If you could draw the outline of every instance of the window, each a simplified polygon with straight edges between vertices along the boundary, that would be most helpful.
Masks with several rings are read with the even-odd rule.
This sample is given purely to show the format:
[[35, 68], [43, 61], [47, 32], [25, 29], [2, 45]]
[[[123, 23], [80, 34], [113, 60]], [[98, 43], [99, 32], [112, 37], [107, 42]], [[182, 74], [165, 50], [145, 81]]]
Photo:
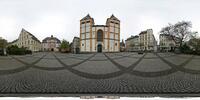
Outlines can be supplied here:
[[98, 41], [102, 42], [103, 40], [103, 31], [102, 30], [98, 30], [97, 33], [97, 41]]
[[117, 46], [117, 43], [115, 43], [115, 46]]
[[84, 44], [81, 45], [84, 46]]

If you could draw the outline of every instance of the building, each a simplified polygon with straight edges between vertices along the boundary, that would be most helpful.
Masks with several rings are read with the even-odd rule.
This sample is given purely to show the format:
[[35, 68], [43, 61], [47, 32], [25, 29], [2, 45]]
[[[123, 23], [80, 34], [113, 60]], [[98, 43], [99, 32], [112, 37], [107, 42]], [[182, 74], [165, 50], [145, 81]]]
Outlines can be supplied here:
[[109, 18], [107, 19], [106, 24], [107, 25], [95, 25], [94, 20], [89, 14], [88, 15], [81, 19], [80, 22], [80, 51], [83, 52], [119, 52], [120, 50], [120, 20], [113, 15]]
[[58, 38], [54, 37], [53, 36], [52, 34], [51, 37], [45, 37], [47, 38], [43, 39], [42, 44], [42, 50], [45, 51], [59, 51], [59, 48], [61, 44], [61, 42]]
[[159, 37], [160, 41], [159, 45], [160, 43], [160, 51], [168, 52], [169, 51], [174, 51], [176, 47], [176, 44], [172, 38], [169, 34], [160, 34]]
[[0, 55], [7, 55], [6, 48], [7, 44], [7, 40], [6, 40], [1, 37], [0, 38]]
[[121, 43], [120, 41], [120, 52], [124, 52], [125, 50], [125, 44], [123, 39]]
[[153, 30], [151, 29], [147, 29], [146, 31], [142, 31], [139, 35], [140, 46], [140, 50], [145, 51], [156, 51], [157, 49], [157, 42], [153, 34]]
[[24, 29], [22, 29], [20, 34], [18, 38], [19, 39], [17, 39], [12, 42], [11, 41], [11, 45], [17, 45], [19, 47], [24, 47], [28, 49], [29, 50], [34, 51], [32, 52], [41, 51], [42, 46], [40, 41], [32, 34]]
[[78, 37], [74, 37], [74, 38], [70, 47], [71, 47], [71, 52], [76, 54], [77, 53], [81, 52], [80, 51], [80, 47], [79, 49], [80, 45], [80, 38]]
[[140, 49], [140, 44], [139, 37], [137, 34], [136, 36], [132, 36], [128, 38], [125, 40], [126, 46], [126, 51], [130, 52], [135, 51], [139, 51]]

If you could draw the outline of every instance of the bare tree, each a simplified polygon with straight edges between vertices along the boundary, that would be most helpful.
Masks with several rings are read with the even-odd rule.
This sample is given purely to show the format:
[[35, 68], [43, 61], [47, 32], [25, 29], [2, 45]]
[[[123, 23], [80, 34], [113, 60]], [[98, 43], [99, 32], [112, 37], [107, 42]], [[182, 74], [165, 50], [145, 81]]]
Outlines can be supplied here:
[[170, 24], [167, 26], [161, 29], [160, 33], [163, 34], [168, 34], [170, 39], [171, 39], [177, 44], [178, 44], [181, 48], [183, 43], [187, 38], [188, 40], [188, 38], [192, 33], [190, 29], [191, 27], [192, 29], [192, 23], [189, 21], [182, 21], [180, 22], [179, 22], [175, 24], [174, 25]]
[[200, 38], [197, 36], [198, 32], [195, 32], [195, 33], [191, 35], [189, 42], [189, 45], [197, 52], [199, 52], [200, 48]]

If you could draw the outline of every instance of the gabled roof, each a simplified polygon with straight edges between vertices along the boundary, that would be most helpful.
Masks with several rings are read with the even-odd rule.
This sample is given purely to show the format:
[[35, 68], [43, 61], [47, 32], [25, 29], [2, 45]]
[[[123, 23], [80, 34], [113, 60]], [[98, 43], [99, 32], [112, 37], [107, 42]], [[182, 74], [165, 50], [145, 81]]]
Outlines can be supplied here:
[[14, 43], [18, 41], [18, 39], [14, 40], [11, 42], [10, 43], [10, 44]]
[[22, 29], [20, 34], [24, 32], [25, 32], [32, 36], [32, 39], [40, 43], [41, 43], [39, 39], [37, 39], [34, 35], [27, 31], [23, 28]]
[[44, 39], [43, 39], [42, 43], [47, 43], [47, 40], [53, 39], [57, 41], [57, 43], [61, 43], [61, 42], [58, 38], [54, 37], [53, 38], [53, 34], [51, 37], [47, 37]]
[[82, 20], [83, 20], [91, 19], [91, 17], [88, 13], [88, 15], [81, 19]]

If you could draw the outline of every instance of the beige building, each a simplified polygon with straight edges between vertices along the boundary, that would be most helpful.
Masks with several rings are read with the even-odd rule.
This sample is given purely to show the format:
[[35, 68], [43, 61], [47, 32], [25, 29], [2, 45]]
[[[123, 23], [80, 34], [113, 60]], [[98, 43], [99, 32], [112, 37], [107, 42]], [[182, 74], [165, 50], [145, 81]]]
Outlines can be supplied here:
[[133, 51], [139, 51], [140, 49], [139, 37], [137, 34], [136, 36], [132, 36], [125, 40], [126, 46], [126, 51], [130, 52]]
[[24, 47], [28, 49], [29, 50], [34, 51], [32, 52], [40, 51], [42, 46], [41, 47], [41, 42], [32, 34], [24, 29], [22, 29], [20, 34], [18, 38], [19, 39], [17, 39], [12, 42], [11, 41], [11, 45], [17, 45], [19, 47]]
[[42, 44], [42, 50], [45, 51], [59, 51], [59, 48], [61, 44], [61, 42], [58, 38], [54, 37], [53, 36], [52, 34], [51, 37], [45, 37], [47, 38], [43, 39]]
[[168, 51], [166, 52], [170, 51], [173, 51], [175, 49], [176, 45], [176, 44], [173, 39], [172, 39], [170, 35], [166, 34], [160, 34], [159, 37], [160, 41], [159, 45], [160, 43], [160, 51], [166, 51], [164, 52]]
[[80, 20], [80, 51], [83, 52], [119, 52], [120, 50], [120, 20], [113, 15], [109, 18], [107, 19], [106, 24], [107, 25], [95, 25], [94, 20], [89, 14], [87, 16]]
[[157, 42], [153, 34], [153, 30], [151, 29], [147, 29], [146, 31], [142, 31], [139, 35], [140, 46], [140, 50], [145, 51], [157, 51]]

